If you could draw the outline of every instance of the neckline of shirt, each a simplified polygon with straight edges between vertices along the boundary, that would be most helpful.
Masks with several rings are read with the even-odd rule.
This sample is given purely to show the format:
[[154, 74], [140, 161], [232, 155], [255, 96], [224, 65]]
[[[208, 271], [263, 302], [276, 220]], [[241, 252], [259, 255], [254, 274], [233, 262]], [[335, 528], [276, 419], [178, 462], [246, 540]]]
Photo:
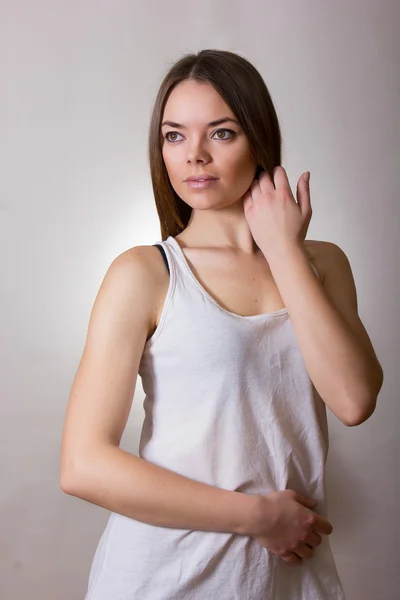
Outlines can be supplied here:
[[173, 236], [169, 236], [166, 241], [167, 243], [171, 243], [178, 253], [181, 258], [182, 262], [191, 278], [203, 294], [216, 306], [223, 312], [236, 318], [244, 320], [258, 320], [276, 317], [287, 314], [289, 311], [285, 307], [276, 311], [254, 315], [240, 315], [224, 308], [213, 298], [201, 284], [195, 276], [188, 263], [185, 254], [177, 241]]

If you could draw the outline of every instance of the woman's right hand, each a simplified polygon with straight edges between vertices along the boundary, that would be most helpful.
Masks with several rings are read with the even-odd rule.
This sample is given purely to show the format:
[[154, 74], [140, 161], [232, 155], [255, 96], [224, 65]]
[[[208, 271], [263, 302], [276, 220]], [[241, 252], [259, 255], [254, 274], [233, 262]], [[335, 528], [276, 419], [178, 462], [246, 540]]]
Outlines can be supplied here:
[[302, 559], [313, 556], [313, 548], [321, 544], [321, 537], [319, 533], [330, 535], [333, 530], [331, 523], [326, 519], [311, 510], [317, 504], [316, 500], [304, 496], [292, 490], [289, 489], [266, 494], [258, 495], [258, 503], [252, 529], [248, 534], [259, 544], [287, 562], [295, 564], [302, 564]]

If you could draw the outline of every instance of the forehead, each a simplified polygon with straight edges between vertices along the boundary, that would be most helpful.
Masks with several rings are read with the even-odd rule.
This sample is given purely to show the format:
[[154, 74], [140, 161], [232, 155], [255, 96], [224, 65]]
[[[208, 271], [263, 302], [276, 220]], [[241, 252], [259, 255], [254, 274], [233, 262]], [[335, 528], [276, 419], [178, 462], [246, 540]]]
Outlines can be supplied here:
[[212, 85], [206, 82], [202, 82], [187, 80], [177, 85], [171, 93], [166, 103], [162, 120], [178, 121], [187, 125], [211, 121], [220, 117], [234, 117], [234, 115], [229, 107]]

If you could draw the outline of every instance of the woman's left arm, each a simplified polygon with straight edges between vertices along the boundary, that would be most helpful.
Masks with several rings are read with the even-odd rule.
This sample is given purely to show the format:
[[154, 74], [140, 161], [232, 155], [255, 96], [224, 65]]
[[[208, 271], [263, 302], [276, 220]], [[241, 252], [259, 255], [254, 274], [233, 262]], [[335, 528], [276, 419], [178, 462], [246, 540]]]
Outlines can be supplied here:
[[383, 371], [367, 333], [358, 315], [357, 294], [350, 264], [346, 255], [336, 244], [329, 242], [318, 242], [318, 256], [315, 264], [321, 278], [321, 283], [312, 269], [304, 246], [290, 243], [280, 248], [279, 252], [268, 256], [270, 268], [290, 317], [309, 375], [319, 394], [330, 409], [345, 425], [352, 426], [361, 424], [373, 414], [383, 381]]

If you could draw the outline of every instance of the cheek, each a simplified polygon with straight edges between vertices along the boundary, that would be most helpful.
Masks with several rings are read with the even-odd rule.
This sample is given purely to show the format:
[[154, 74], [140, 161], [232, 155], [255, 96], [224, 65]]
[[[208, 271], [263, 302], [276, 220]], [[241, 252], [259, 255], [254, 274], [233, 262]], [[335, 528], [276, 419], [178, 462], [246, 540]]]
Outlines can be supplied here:
[[253, 179], [256, 169], [256, 163], [248, 153], [243, 153], [242, 155], [233, 157], [235, 158], [230, 167], [234, 175], [235, 180], [240, 181], [249, 179]]
[[168, 155], [168, 152], [166, 152], [162, 151], [162, 156], [164, 163], [165, 167], [170, 178], [171, 179], [173, 179], [174, 175], [174, 168], [173, 163]]
[[161, 152], [164, 163], [168, 169], [169, 163], [168, 153], [162, 147], [162, 152]]
[[162, 156], [165, 164], [169, 170], [176, 171], [177, 164], [179, 164], [179, 158], [176, 152], [171, 152], [171, 151], [168, 147], [164, 147], [162, 151]]
[[244, 145], [239, 151], [232, 153], [231, 158], [231, 163], [238, 167], [242, 172], [245, 170], [252, 169], [254, 160], [252, 155], [248, 147]]

